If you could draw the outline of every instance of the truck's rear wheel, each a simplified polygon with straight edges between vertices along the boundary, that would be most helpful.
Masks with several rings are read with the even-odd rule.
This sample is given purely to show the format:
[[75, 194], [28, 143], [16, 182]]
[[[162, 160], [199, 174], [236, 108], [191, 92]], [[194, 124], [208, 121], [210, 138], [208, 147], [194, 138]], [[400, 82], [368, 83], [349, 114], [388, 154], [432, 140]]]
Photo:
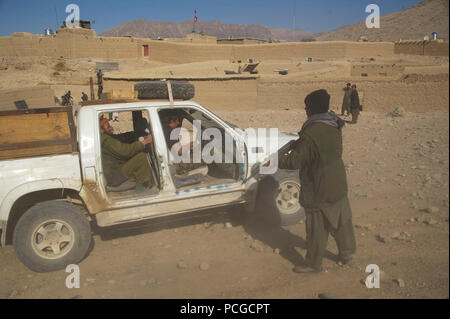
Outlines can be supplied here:
[[30, 269], [37, 272], [48, 272], [63, 269], [70, 264], [75, 264], [81, 261], [85, 256], [90, 246], [91, 238], [91, 232], [89, 222], [82, 212], [74, 205], [66, 202], [58, 201], [46, 201], [38, 204], [30, 208], [19, 220], [15, 228], [13, 236], [13, 244], [17, 257]]

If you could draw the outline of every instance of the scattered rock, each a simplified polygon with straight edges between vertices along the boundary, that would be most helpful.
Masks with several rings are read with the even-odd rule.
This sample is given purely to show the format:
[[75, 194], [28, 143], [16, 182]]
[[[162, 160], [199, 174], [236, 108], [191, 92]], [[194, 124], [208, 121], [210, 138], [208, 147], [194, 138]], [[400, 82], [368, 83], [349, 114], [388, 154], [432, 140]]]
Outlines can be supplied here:
[[394, 280], [394, 281], [400, 288], [404, 288], [405, 287], [405, 283], [403, 279], [399, 278], [397, 279]]
[[379, 234], [379, 235], [376, 236], [377, 240], [383, 243], [390, 243], [392, 241], [391, 238], [390, 238], [387, 236]]
[[439, 212], [439, 208], [434, 206], [430, 206], [431, 207], [427, 207], [425, 210], [426, 212], [431, 213], [437, 213]]
[[434, 225], [439, 223], [435, 220], [433, 219], [427, 219], [429, 220], [425, 220], [424, 223], [428, 225]]
[[158, 282], [156, 278], [152, 277], [148, 280], [147, 284], [148, 283], [150, 285], [155, 284], [159, 283]]
[[111, 243], [112, 245], [117, 246], [119, 245], [119, 241], [117, 240], [113, 240]]
[[280, 249], [279, 248], [275, 248], [274, 251], [275, 254], [280, 254]]
[[372, 229], [372, 225], [370, 224], [355, 224], [355, 228], [358, 228], [366, 230], [370, 230]]
[[176, 233], [178, 232], [178, 229], [174, 229], [173, 232]]
[[400, 107], [397, 107], [389, 114], [393, 117], [402, 117], [406, 115], [406, 111], [403, 107], [399, 106]]
[[95, 283], [96, 281], [96, 279], [94, 278], [87, 278], [86, 281], [88, 283]]
[[397, 233], [399, 232], [395, 233], [391, 236], [391, 238], [399, 240], [407, 240], [412, 236], [409, 233], [405, 232]]
[[208, 263], [203, 262], [203, 264], [202, 262], [199, 266], [200, 270], [201, 270], [205, 271], [209, 269], [209, 267], [210, 267]]
[[319, 293], [318, 296], [319, 299], [337, 299], [330, 293]]
[[254, 242], [250, 245], [250, 249], [251, 248], [256, 251], [258, 252], [262, 252], [264, 251], [264, 247], [260, 244], [256, 242]]
[[232, 228], [233, 227], [231, 223], [230, 222], [226, 222], [224, 226], [226, 228]]
[[185, 269], [187, 268], [187, 264], [183, 261], [180, 261], [179, 263], [178, 261], [177, 268], [181, 269]]
[[417, 217], [415, 220], [420, 223], [421, 222], [425, 221], [424, 220], [424, 218], [422, 217]]

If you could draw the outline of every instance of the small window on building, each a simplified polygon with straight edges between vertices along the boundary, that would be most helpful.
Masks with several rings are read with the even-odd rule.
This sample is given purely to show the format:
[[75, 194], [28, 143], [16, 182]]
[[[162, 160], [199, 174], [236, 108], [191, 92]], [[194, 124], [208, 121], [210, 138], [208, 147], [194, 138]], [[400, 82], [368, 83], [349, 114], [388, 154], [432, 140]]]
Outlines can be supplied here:
[[149, 46], [147, 45], [143, 45], [143, 51], [144, 57], [148, 57], [149, 55]]

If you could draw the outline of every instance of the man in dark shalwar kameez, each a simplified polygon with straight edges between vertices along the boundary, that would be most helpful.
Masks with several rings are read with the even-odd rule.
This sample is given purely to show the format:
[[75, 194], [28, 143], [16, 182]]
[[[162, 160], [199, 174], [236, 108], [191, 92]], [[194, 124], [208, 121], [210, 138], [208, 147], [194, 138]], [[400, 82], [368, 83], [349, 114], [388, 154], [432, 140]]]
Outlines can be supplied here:
[[298, 169], [299, 173], [301, 186], [300, 203], [306, 210], [306, 230], [307, 252], [304, 264], [295, 267], [294, 271], [298, 273], [316, 273], [322, 270], [322, 259], [325, 254], [329, 233], [335, 238], [339, 252], [338, 259], [343, 264], [350, 262], [356, 250], [356, 246], [352, 221], [352, 213], [348, 197], [348, 191], [346, 173], [342, 157], [343, 146], [342, 141], [342, 127], [346, 123], [333, 112], [328, 112], [330, 97], [326, 90], [317, 90], [308, 95], [305, 99], [305, 109], [308, 117], [299, 134], [299, 139], [291, 151], [286, 154], [279, 154], [279, 169]]

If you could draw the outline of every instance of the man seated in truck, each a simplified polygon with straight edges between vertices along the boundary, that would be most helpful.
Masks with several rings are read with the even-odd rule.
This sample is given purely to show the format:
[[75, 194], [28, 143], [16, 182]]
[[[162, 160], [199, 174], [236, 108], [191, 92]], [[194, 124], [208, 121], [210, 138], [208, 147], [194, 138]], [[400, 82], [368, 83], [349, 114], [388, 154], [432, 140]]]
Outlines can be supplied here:
[[112, 137], [113, 129], [110, 125], [109, 120], [105, 118], [100, 118], [101, 146], [102, 159], [104, 174], [106, 178], [108, 186], [116, 188], [122, 185], [127, 181], [131, 181], [147, 187], [151, 187], [150, 172], [150, 165], [144, 150], [146, 145], [153, 142], [151, 133], [141, 141], [137, 141], [130, 144], [124, 143]]
[[166, 142], [168, 147], [171, 152], [176, 152], [180, 156], [189, 149], [190, 153], [190, 162], [188, 163], [181, 162], [176, 165], [176, 175], [182, 175], [186, 174], [190, 171], [204, 166], [204, 163], [193, 163], [193, 141], [186, 145], [183, 145], [179, 139], [175, 139], [171, 138], [172, 130], [181, 128], [183, 119], [182, 114], [178, 112], [171, 112], [166, 114], [162, 118], [162, 122], [163, 130]]

